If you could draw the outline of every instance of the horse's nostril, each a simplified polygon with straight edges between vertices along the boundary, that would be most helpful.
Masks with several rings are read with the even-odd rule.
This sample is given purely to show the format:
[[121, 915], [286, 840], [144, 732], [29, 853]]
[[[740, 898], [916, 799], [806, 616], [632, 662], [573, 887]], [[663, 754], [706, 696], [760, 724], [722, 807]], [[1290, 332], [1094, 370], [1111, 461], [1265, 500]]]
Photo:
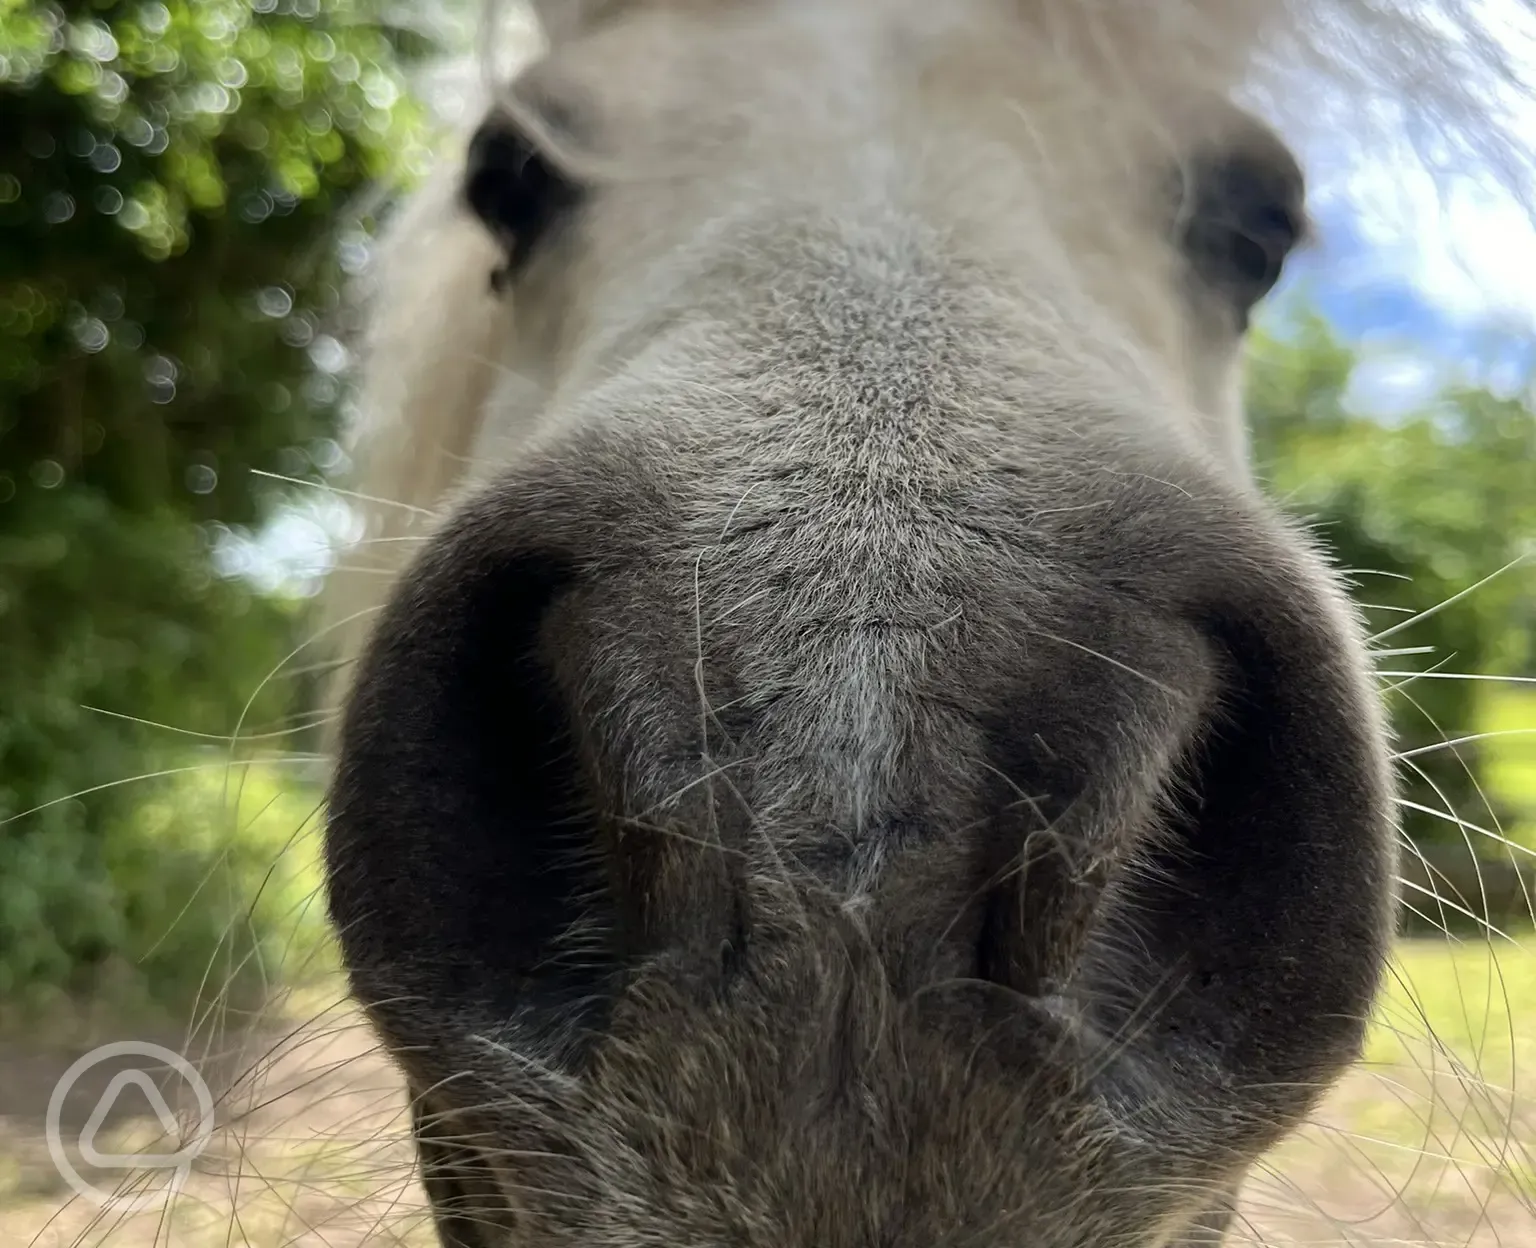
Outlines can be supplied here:
[[1108, 1032], [1138, 1025], [1148, 1061], [1174, 1062], [1201, 1048], [1249, 1089], [1242, 1111], [1243, 1128], [1256, 1141], [1271, 1142], [1356, 1055], [1382, 969], [1390, 934], [1394, 848], [1379, 706], [1351, 656], [1351, 623], [1335, 598], [1292, 563], [1245, 588], [1242, 609], [1203, 610], [1199, 618], [1224, 667], [1221, 694], [1188, 758], [1180, 799], [1170, 804], [1166, 836], [1150, 843], [1133, 879], [1106, 912], [1091, 939], [1075, 989]]
[[1188, 765], [1221, 695], [1221, 662], [1199, 630], [1176, 618], [1147, 610], [1141, 603], [1102, 597], [1076, 639], [1059, 630], [1033, 647], [1029, 663], [998, 683], [986, 737], [984, 863], [984, 909], [977, 963], [981, 976], [1034, 997], [1058, 992], [1072, 976], [1099, 916], [1103, 891], [1146, 855], [1165, 829], [1187, 777]]
[[[564, 932], [570, 896], [590, 887], [589, 871], [559, 831], [581, 808], [564, 717], [538, 653], [545, 615], [572, 576], [567, 563], [546, 555], [504, 554], [483, 537], [456, 545], [450, 534], [424, 557], [387, 609], [363, 660], [347, 707], [331, 796], [326, 851], [330, 905], [353, 981], [361, 996], [410, 1034], [423, 1024], [423, 1015], [475, 995], [490, 1014], [511, 1017], [539, 992], [539, 961]], [[581, 976], [573, 970], [563, 990], [581, 997]], [[575, 1002], [569, 1022], [574, 1036], [583, 1006]]]

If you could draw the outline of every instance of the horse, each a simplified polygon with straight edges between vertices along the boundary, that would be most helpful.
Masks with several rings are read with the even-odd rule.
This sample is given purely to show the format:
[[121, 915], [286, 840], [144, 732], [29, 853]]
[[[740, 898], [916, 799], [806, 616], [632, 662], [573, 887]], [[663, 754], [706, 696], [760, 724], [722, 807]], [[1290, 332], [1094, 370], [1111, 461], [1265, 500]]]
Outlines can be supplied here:
[[412, 1141], [444, 1248], [933, 1245], [1157, 1248], [1218, 1242], [1230, 1230], [1241, 1184], [1355, 1062], [1390, 952], [1398, 871], [1391, 744], [1360, 619], [1314, 537], [1266, 497], [1249, 464], [1239, 394], [1249, 316], [1311, 237], [1303, 164], [1281, 132], [1348, 115], [1362, 147], [1401, 123], [1407, 100], [1424, 154], [1517, 152], [1494, 97], [1519, 76], [1473, 6], [1390, 10], [1351, 0], [541, 0], [542, 50], [496, 83], [454, 152], [393, 221], [381, 255], [364, 381], [357, 492], [431, 524], [382, 579], [336, 577], [337, 631], [354, 637], [323, 846], [327, 896], [350, 986], [409, 1088]]

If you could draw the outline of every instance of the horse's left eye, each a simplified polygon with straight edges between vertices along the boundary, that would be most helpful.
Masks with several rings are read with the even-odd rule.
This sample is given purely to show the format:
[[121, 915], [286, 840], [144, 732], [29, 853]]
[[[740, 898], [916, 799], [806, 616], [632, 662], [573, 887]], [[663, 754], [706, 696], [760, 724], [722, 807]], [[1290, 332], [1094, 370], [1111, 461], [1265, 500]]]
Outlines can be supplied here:
[[1198, 282], [1231, 304], [1241, 320], [1277, 284], [1285, 261], [1305, 233], [1304, 191], [1301, 173], [1289, 153], [1241, 151], [1205, 157], [1184, 172], [1179, 221], [1179, 242]]
[[509, 118], [496, 111], [481, 124], [470, 143], [462, 195], [473, 213], [507, 250], [507, 265], [492, 280], [498, 286], [515, 276], [541, 242], [578, 204], [582, 190], [543, 153], [536, 141], [522, 132]]

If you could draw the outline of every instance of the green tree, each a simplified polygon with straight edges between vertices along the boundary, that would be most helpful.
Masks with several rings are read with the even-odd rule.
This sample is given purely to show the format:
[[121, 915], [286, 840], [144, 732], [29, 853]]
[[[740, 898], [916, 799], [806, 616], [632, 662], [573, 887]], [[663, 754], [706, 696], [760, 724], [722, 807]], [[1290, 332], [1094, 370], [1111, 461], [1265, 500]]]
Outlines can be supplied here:
[[[254, 524], [273, 506], [273, 489], [253, 469], [307, 474], [332, 459], [342, 388], [344, 283], [366, 258], [364, 199], [419, 155], [420, 113], [402, 89], [401, 65], [423, 50], [418, 38], [389, 24], [372, 0], [0, 0], [0, 997], [79, 980], [96, 965], [158, 935], [141, 931], [144, 913], [165, 910], [153, 857], [126, 853], [111, 838], [133, 835], [127, 806], [144, 795], [129, 779], [172, 762], [166, 732], [140, 731], [100, 710], [216, 736], [251, 723], [279, 721], [294, 709], [293, 682], [262, 680], [294, 645], [297, 610], [214, 573], [208, 551], [211, 523]], [[139, 863], [130, 879], [113, 864]]]
[[[1536, 667], [1536, 566], [1516, 562], [1536, 550], [1536, 417], [1525, 403], [1466, 387], [1446, 390], [1406, 418], [1389, 424], [1349, 410], [1344, 396], [1358, 359], [1315, 318], [1299, 317], [1258, 338], [1252, 348], [1248, 399], [1260, 472], [1287, 507], [1314, 524], [1318, 535], [1350, 576], [1376, 642], [1382, 673], [1431, 673], [1420, 678], [1383, 675], [1404, 761], [1405, 830], [1417, 844], [1464, 843], [1456, 818], [1491, 829], [1509, 819], [1485, 781], [1484, 752], [1476, 741], [1451, 748], [1445, 742], [1474, 734], [1480, 701], [1494, 685], [1447, 676], [1530, 676]], [[1469, 833], [1479, 854], [1497, 851], [1496, 841]]]

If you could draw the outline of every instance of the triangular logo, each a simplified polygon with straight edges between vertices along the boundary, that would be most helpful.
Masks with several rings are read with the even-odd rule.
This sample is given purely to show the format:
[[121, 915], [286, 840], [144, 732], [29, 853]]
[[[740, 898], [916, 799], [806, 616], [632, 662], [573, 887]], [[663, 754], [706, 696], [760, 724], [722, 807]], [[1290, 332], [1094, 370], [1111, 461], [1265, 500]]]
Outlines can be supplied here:
[[179, 1138], [180, 1130], [175, 1116], [159, 1089], [143, 1070], [129, 1069], [114, 1075], [80, 1132], [78, 1146], [81, 1157], [88, 1165], [106, 1169], [132, 1169], [176, 1167], [191, 1160], [198, 1150], [194, 1148], [175, 1153], [121, 1154], [99, 1152], [95, 1146], [96, 1136], [109, 1112], [129, 1084], [140, 1090], [169, 1139]]

